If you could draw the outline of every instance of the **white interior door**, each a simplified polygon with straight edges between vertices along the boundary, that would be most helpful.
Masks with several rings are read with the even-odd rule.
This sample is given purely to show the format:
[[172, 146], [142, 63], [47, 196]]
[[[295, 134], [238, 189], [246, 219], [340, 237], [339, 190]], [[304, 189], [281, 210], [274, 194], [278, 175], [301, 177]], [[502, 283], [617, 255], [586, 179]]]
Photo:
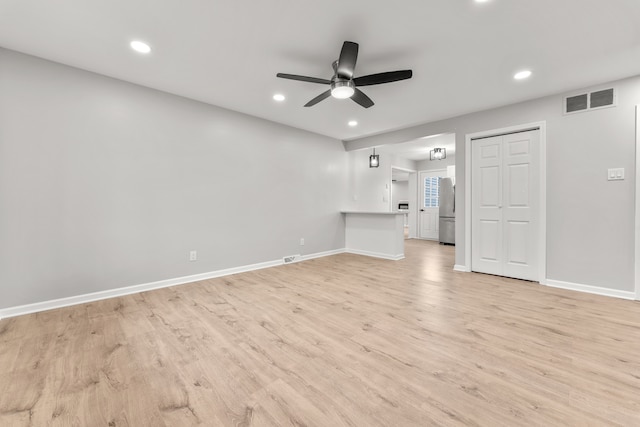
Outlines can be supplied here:
[[418, 219], [419, 227], [419, 238], [431, 240], [439, 240], [439, 181], [441, 177], [446, 176], [446, 171], [423, 171], [419, 173], [420, 178], [419, 183], [420, 192], [419, 201]]
[[539, 131], [536, 130], [480, 139], [472, 142], [472, 271], [480, 272], [537, 281], [539, 262], [538, 258], [539, 226], [538, 210], [539, 196]]

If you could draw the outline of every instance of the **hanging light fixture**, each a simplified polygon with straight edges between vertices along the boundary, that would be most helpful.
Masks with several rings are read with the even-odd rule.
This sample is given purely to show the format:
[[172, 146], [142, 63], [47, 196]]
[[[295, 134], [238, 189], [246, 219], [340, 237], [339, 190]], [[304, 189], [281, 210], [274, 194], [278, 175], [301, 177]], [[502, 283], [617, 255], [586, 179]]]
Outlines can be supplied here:
[[430, 151], [430, 160], [442, 160], [446, 158], [446, 149], [444, 148], [434, 148], [434, 149]]
[[375, 168], [379, 167], [379, 155], [376, 155], [375, 152], [375, 147], [373, 150], [373, 154], [369, 156], [369, 167], [371, 168]]

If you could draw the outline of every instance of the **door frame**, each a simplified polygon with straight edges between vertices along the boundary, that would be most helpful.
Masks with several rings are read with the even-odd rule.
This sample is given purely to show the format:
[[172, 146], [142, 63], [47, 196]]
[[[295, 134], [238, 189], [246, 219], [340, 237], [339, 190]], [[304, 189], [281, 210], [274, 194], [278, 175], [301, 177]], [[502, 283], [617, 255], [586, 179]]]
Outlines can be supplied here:
[[[409, 211], [408, 214], [408, 218], [409, 238], [414, 238], [411, 236], [412, 232], [417, 235], [416, 223], [412, 216], [416, 216], [417, 201], [412, 199], [416, 196], [412, 194], [408, 190]], [[416, 173], [416, 170], [403, 167], [395, 166], [392, 163], [391, 167], [391, 171], [393, 174], [393, 169], [399, 170], [404, 172], [408, 172], [409, 174]], [[390, 184], [391, 191], [390, 196], [390, 204], [393, 200], [393, 183], [391, 179]], [[398, 208], [391, 205], [391, 212]], [[408, 182], [412, 181], [411, 180], [411, 176], [409, 176]]]
[[465, 235], [464, 239], [465, 245], [465, 260], [464, 271], [471, 272], [471, 264], [472, 235], [471, 200], [472, 189], [471, 176], [472, 168], [471, 149], [472, 140], [477, 139], [530, 130], [539, 130], [539, 231], [539, 248], [538, 252], [539, 262], [539, 266], [538, 275], [540, 284], [546, 284], [547, 279], [546, 274], [546, 236], [547, 232], [546, 215], [546, 121], [529, 123], [472, 133], [465, 135]]
[[417, 191], [416, 198], [417, 196], [416, 205], [416, 239], [422, 240], [433, 241], [437, 241], [440, 239], [429, 239], [421, 238], [420, 235], [421, 220], [420, 209], [422, 209], [420, 202], [424, 196], [424, 187], [424, 182], [421, 181], [420, 176], [421, 173], [443, 173], [442, 177], [447, 177], [447, 171], [446, 167], [443, 169], [434, 169], [418, 170], [416, 174], [416, 179], [417, 183], [416, 190]]
[[636, 105], [636, 120], [635, 124], [636, 128], [635, 155], [635, 230], [635, 252], [634, 256], [635, 262], [635, 299], [640, 301], [640, 174], [639, 170], [640, 160], [640, 105]]

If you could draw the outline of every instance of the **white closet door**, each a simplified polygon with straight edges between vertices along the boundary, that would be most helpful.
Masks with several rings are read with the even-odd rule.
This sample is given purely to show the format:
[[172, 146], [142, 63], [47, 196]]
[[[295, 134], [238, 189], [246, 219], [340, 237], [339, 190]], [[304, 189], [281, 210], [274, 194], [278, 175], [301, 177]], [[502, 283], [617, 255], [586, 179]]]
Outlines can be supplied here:
[[539, 225], [538, 210], [539, 196], [538, 131], [529, 131], [477, 140], [472, 142], [472, 271], [538, 281], [538, 235]]
[[503, 233], [501, 209], [502, 203], [502, 136], [472, 141], [472, 271], [501, 275], [503, 271], [503, 259], [502, 249]]
[[503, 275], [518, 278], [537, 281], [539, 268], [538, 252], [539, 208], [539, 167], [538, 163], [539, 155], [538, 130], [507, 135], [503, 136], [504, 182], [503, 226], [504, 234], [504, 268]]

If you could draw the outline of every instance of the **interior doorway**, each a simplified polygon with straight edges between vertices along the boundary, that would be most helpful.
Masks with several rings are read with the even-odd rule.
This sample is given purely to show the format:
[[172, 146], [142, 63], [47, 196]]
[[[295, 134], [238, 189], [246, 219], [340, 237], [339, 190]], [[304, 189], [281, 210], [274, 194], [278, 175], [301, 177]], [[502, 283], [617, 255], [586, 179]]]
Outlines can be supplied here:
[[[380, 154], [381, 159], [388, 159], [390, 167], [389, 180], [385, 187], [384, 202], [388, 204], [390, 211], [398, 211], [400, 202], [408, 201], [408, 235], [409, 239], [422, 238], [420, 234], [420, 195], [424, 192], [420, 181], [420, 171], [446, 171], [446, 176], [453, 177], [455, 173], [455, 133], [441, 133], [426, 136], [405, 142], [380, 146], [376, 147], [376, 152]], [[408, 171], [408, 190], [409, 194], [407, 200], [403, 195], [400, 199], [393, 196], [399, 192], [394, 190], [394, 180], [397, 180], [397, 174], [406, 174], [400, 179], [405, 180]], [[438, 240], [439, 236], [432, 233], [428, 238]], [[433, 227], [434, 231], [439, 228], [439, 224]], [[390, 193], [386, 188], [391, 189]]]
[[415, 215], [416, 205], [416, 195], [411, 193], [411, 189], [416, 186], [410, 181], [415, 180], [415, 171], [411, 169], [394, 166], [392, 166], [391, 174], [392, 178], [391, 187], [391, 210], [404, 213], [404, 235], [405, 239], [415, 235], [415, 221], [411, 221], [411, 217]]
[[440, 182], [441, 178], [446, 177], [447, 172], [445, 168], [440, 170], [424, 171], [419, 172], [419, 207], [418, 211], [419, 235], [419, 239], [432, 240], [439, 240], [439, 208]]

